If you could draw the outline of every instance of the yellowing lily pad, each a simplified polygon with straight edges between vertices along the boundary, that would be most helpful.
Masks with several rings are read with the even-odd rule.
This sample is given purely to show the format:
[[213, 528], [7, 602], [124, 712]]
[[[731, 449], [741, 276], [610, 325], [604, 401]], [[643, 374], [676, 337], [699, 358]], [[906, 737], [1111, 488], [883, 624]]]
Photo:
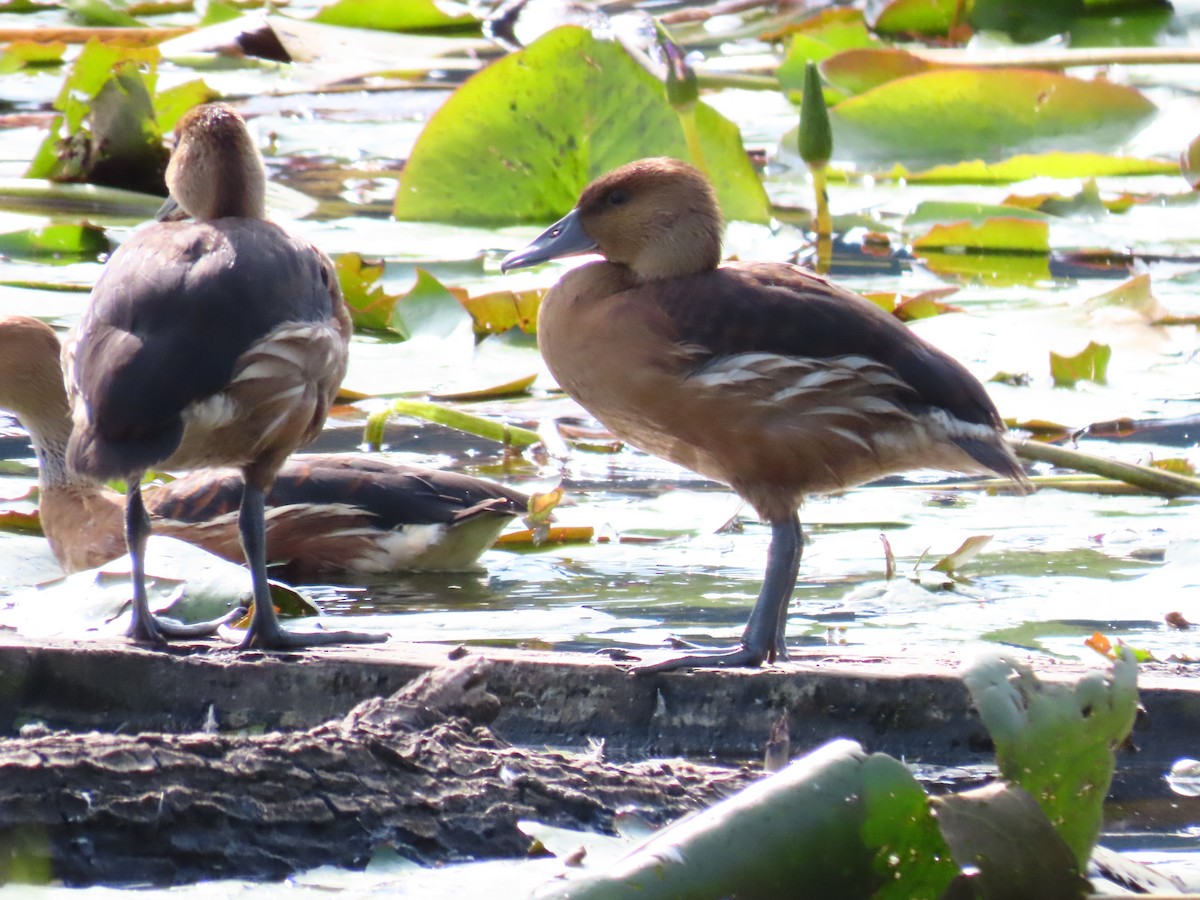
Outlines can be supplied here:
[[466, 5], [430, 0], [338, 0], [319, 11], [313, 20], [321, 23], [358, 28], [405, 32], [473, 28], [478, 26], [479, 20], [468, 11]]
[[462, 303], [473, 318], [476, 334], [493, 334], [502, 333], [514, 327], [531, 334], [536, 331], [537, 316], [541, 298], [545, 292], [540, 288], [520, 291], [497, 291], [468, 298]]
[[956, 25], [964, 6], [970, 7], [959, 0], [893, 0], [872, 6], [874, 12], [869, 23], [876, 32], [892, 35], [923, 34], [928, 35], [945, 35]]
[[[402, 172], [394, 209], [397, 218], [489, 225], [555, 220], [572, 208], [582, 188], [596, 176], [637, 158], [661, 155], [690, 158], [680, 118], [668, 102], [663, 85], [632, 58], [620, 44], [596, 39], [584, 28], [569, 26], [550, 31], [523, 51], [505, 57], [469, 79], [428, 122]], [[766, 222], [770, 213], [765, 192], [745, 153], [737, 127], [702, 102], [695, 107], [696, 126], [707, 164], [726, 218]]]
[[860, 160], [923, 159], [959, 160], [976, 158], [999, 159], [1018, 151], [1090, 149], [1119, 144], [1134, 134], [1157, 108], [1135, 89], [1103, 80], [1087, 81], [1043, 70], [960, 68], [927, 71], [891, 81], [842, 102], [831, 110], [839, 157]]
[[912, 171], [898, 164], [883, 176], [912, 183], [1008, 183], [1038, 177], [1063, 178], [1102, 177], [1172, 174], [1178, 171], [1178, 164], [1168, 161], [1115, 156], [1090, 152], [1049, 152], [1037, 154], [1018, 154], [999, 162], [986, 162], [980, 159], [949, 165], [936, 166], [923, 171]]
[[878, 46], [878, 42], [867, 29], [860, 11], [851, 7], [825, 10], [789, 28], [791, 41], [787, 55], [775, 72], [782, 88], [787, 91], [799, 91], [803, 88], [806, 64], [811, 61], [819, 62], [847, 50]]
[[1078, 381], [1086, 380], [1101, 384], [1107, 382], [1107, 368], [1112, 352], [1110, 345], [1089, 342], [1088, 346], [1078, 354], [1071, 356], [1064, 356], [1051, 351], [1050, 356], [1051, 373], [1056, 386], [1074, 386]]
[[27, 67], [61, 64], [67, 45], [60, 41], [39, 42], [27, 40], [19, 40], [8, 43], [0, 52], [0, 73], [11, 73]]
[[848, 95], [858, 94], [893, 80], [937, 68], [933, 63], [900, 49], [876, 47], [853, 49], [842, 52], [824, 61], [820, 67], [822, 76], [837, 89]]
[[1013, 217], [995, 217], [978, 224], [968, 221], [963, 221], [951, 224], [936, 224], [925, 234], [911, 241], [914, 251], [959, 248], [980, 251], [1039, 253], [1049, 253], [1049, 226], [1047, 222], [1034, 219]]

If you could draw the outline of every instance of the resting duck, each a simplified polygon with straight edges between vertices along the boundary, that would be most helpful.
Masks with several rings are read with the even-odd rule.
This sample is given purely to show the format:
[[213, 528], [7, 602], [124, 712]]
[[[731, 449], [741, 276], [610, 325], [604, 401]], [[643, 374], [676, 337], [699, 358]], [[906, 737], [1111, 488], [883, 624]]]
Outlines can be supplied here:
[[227, 465], [240, 469], [244, 479], [238, 531], [254, 585], [254, 614], [242, 647], [278, 649], [347, 642], [377, 642], [387, 635], [323, 631], [304, 633], [284, 631], [276, 616], [267, 581], [264, 500], [287, 456], [319, 433], [347, 368], [351, 324], [330, 259], [317, 248], [265, 219], [265, 167], [241, 116], [228, 107], [205, 103], [182, 116], [165, 178], [173, 201], [196, 221], [158, 221], [138, 231], [112, 255], [93, 289], [87, 309], [63, 345], [63, 368], [74, 420], [65, 455], [68, 470], [95, 480], [126, 479], [125, 531], [134, 586], [131, 638], [153, 644], [215, 630], [218, 623], [195, 627], [157, 620], [149, 611], [144, 583], [144, 550], [151, 528], [141, 491], [141, 479], [149, 468], [193, 469]]
[[638, 160], [600, 177], [584, 190], [575, 209], [528, 245], [503, 259], [504, 271], [576, 254], [597, 253], [604, 258], [572, 269], [542, 299], [538, 321], [538, 346], [559, 385], [621, 440], [731, 486], [770, 524], [772, 533], [765, 578], [739, 646], [708, 649], [643, 667], [639, 671], [664, 671], [682, 667], [751, 666], [786, 657], [784, 634], [787, 608], [797, 576], [802, 544], [798, 510], [807, 493], [836, 491], [895, 472], [929, 467], [964, 473], [994, 472], [1024, 485], [1028, 482], [1007, 440], [1004, 425], [981, 385], [965, 368], [866, 299], [794, 265], [770, 262], [720, 263], [723, 225], [714, 191], [700, 171], [675, 159]]
[[[520, 492], [473, 476], [348, 454], [293, 457], [283, 465], [266, 499], [267, 560], [291, 581], [319, 574], [375, 574], [416, 571], [460, 571], [472, 568], [506, 523], [528, 511], [528, 497]], [[124, 495], [68, 470], [64, 458], [72, 423], [59, 362], [60, 344], [53, 329], [37, 319], [17, 316], [0, 318], [0, 408], [14, 414], [29, 433], [38, 459], [41, 524], [57, 559], [67, 573], [96, 567], [124, 553]], [[239, 469], [202, 469], [165, 484], [142, 486], [143, 501], [158, 532], [190, 541], [233, 562], [243, 561], [236, 520], [244, 483]]]

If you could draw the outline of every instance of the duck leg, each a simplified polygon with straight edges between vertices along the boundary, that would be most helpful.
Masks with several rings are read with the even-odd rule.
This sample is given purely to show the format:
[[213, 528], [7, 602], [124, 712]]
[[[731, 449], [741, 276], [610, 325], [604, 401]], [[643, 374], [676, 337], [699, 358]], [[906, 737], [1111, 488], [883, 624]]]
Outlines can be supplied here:
[[387, 640], [388, 634], [339, 631], [296, 632], [282, 629], [271, 598], [266, 565], [265, 530], [265, 489], [252, 483], [249, 473], [247, 473], [239, 517], [239, 529], [244, 552], [252, 577], [254, 597], [254, 609], [253, 618], [241, 645], [242, 649], [286, 650], [321, 645], [352, 643], [375, 643]]
[[643, 674], [675, 670], [681, 668], [730, 667], [757, 667], [765, 661], [784, 660], [788, 658], [785, 637], [785, 626], [788, 605], [795, 585], [802, 551], [802, 536], [798, 514], [794, 512], [790, 518], [771, 522], [772, 537], [768, 552], [767, 568], [760, 592], [738, 646], [725, 649], [702, 650], [692, 654], [634, 668], [634, 673]]
[[131, 561], [131, 577], [133, 584], [133, 607], [131, 623], [126, 635], [135, 641], [161, 646], [166, 644], [168, 638], [192, 638], [212, 635], [230, 617], [226, 616], [211, 622], [185, 625], [169, 619], [157, 618], [150, 612], [145, 584], [145, 556], [148, 539], [151, 533], [151, 523], [145, 508], [140, 488], [141, 473], [130, 476], [127, 488], [127, 501], [125, 513], [126, 542]]

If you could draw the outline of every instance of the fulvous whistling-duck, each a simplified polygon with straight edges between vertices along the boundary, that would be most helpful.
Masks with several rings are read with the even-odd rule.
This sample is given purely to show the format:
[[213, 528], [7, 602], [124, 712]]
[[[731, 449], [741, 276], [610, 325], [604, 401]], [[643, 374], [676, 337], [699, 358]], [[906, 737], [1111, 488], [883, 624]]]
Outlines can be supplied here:
[[[517, 490], [467, 475], [349, 454], [296, 457], [285, 462], [266, 498], [266, 544], [268, 561], [290, 579], [329, 573], [372, 574], [407, 571], [459, 571], [471, 568], [508, 521], [527, 512], [528, 498]], [[56, 557], [67, 573], [98, 566], [126, 552], [123, 534], [126, 496], [67, 469], [64, 455], [72, 423], [59, 361], [61, 347], [53, 329], [35, 318], [13, 316], [0, 318], [0, 408], [14, 413], [29, 433], [38, 459], [41, 524]], [[232, 561], [243, 561], [236, 520], [244, 483], [239, 469], [202, 469], [165, 484], [143, 486], [143, 499], [157, 532], [188, 540]]]
[[142, 475], [150, 468], [190, 469], [227, 465], [239, 468], [245, 476], [238, 531], [254, 585], [254, 615], [242, 646], [268, 649], [385, 640], [387, 635], [346, 632], [292, 633], [281, 628], [268, 592], [263, 501], [286, 457], [320, 431], [346, 370], [351, 327], [332, 263], [319, 249], [265, 219], [265, 166], [241, 116], [227, 107], [206, 103], [181, 117], [166, 178], [172, 199], [194, 222], [159, 221], [138, 231], [112, 255], [92, 291], [88, 307], [63, 344], [63, 368], [74, 421], [65, 456], [69, 470], [99, 480], [124, 477], [128, 486], [124, 523], [135, 588], [131, 638], [160, 645], [168, 637], [211, 633], [217, 626], [181, 626], [152, 617], [144, 585], [144, 550], [151, 528], [141, 492]]
[[994, 472], [1024, 485], [1028, 482], [1006, 438], [1004, 425], [980, 383], [962, 366], [869, 301], [795, 265], [769, 262], [720, 263], [723, 224], [713, 188], [697, 169], [673, 159], [643, 159], [606, 174], [585, 188], [575, 209], [528, 245], [503, 259], [503, 271], [575, 254], [598, 253], [605, 258], [571, 269], [542, 299], [538, 321], [538, 346], [558, 384], [613, 433], [633, 445], [732, 486], [771, 525], [772, 535], [764, 581], [739, 646], [698, 652], [639, 669], [658, 672], [687, 666], [753, 666], [786, 656], [784, 637], [787, 606], [796, 581], [802, 545], [798, 508], [808, 493], [835, 491], [891, 473], [920, 467], [960, 472]]

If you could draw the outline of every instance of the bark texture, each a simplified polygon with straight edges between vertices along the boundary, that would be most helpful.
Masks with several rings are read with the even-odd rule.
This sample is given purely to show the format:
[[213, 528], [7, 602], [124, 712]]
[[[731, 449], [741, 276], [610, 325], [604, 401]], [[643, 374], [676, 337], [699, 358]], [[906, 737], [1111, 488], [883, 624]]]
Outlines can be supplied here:
[[315, 865], [364, 866], [378, 847], [391, 847], [422, 863], [526, 854], [531, 841], [516, 829], [517, 820], [530, 818], [565, 827], [610, 830], [616, 811], [636, 806], [661, 822], [716, 800], [755, 778], [757, 773], [671, 762], [613, 765], [591, 756], [518, 749], [503, 742], [486, 726], [500, 713], [500, 701], [485, 688], [489, 664], [476, 661], [434, 670], [388, 698], [364, 701], [346, 716], [305, 731], [238, 736], [203, 733], [126, 735], [58, 732], [22, 735], [0, 745], [0, 877], [53, 878], [69, 884], [181, 883], [225, 877], [278, 878]]

